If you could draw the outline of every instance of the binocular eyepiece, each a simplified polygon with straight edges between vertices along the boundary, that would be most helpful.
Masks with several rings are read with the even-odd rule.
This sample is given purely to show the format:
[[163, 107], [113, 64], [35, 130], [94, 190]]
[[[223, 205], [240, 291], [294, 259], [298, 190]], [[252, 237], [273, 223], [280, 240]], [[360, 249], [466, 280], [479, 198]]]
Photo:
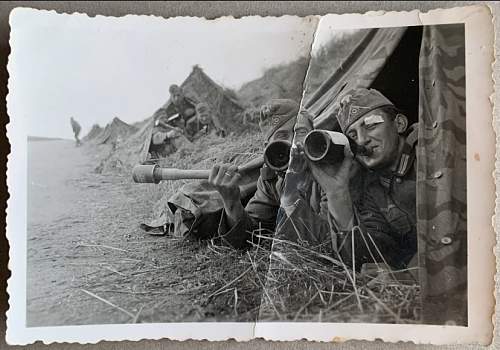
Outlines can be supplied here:
[[277, 140], [268, 144], [264, 152], [264, 160], [267, 166], [273, 170], [278, 171], [285, 171], [288, 167], [290, 159], [291, 142], [284, 140]]
[[324, 130], [313, 130], [307, 134], [304, 140], [304, 151], [309, 160], [316, 162], [320, 162], [335, 163], [343, 161], [344, 157], [344, 148], [350, 146], [349, 141], [345, 135], [339, 132], [328, 131]]
[[[306, 136], [304, 140], [304, 152], [308, 159], [315, 162], [320, 162], [334, 163], [341, 162], [344, 158], [344, 147], [350, 147], [349, 141], [345, 135], [339, 132], [323, 130], [311, 130]], [[268, 144], [264, 152], [264, 161], [268, 167], [276, 171], [285, 171], [288, 167], [290, 159], [291, 142], [284, 140], [277, 140]]]

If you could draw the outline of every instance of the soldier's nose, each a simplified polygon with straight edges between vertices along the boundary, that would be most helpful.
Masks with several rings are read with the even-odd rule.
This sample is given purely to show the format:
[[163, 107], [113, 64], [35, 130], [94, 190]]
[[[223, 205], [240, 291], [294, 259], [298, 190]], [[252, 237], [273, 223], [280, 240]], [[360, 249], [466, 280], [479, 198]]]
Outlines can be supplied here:
[[370, 140], [365, 134], [361, 132], [362, 133], [358, 133], [357, 137], [358, 135], [357, 141], [358, 145], [365, 146], [368, 144], [369, 144]]

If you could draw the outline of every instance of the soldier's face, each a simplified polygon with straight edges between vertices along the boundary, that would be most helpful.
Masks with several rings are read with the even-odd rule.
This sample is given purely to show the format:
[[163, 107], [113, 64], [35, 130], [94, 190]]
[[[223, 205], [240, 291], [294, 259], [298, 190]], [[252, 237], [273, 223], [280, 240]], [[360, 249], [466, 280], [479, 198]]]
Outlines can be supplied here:
[[210, 118], [209, 110], [206, 106], [202, 106], [197, 108], [198, 117], [201, 123], [206, 124], [208, 123]]
[[395, 118], [384, 111], [380, 109], [376, 109], [361, 118], [355, 122], [347, 129], [346, 134], [351, 140], [355, 142], [360, 151], [356, 155], [356, 159], [364, 166], [370, 169], [380, 169], [392, 166], [398, 159], [400, 139], [400, 129]]
[[269, 141], [270, 142], [279, 140], [292, 142], [293, 138], [293, 128], [295, 124], [295, 118], [292, 118], [292, 120], [286, 122], [283, 126], [276, 130], [270, 138]]
[[176, 98], [180, 96], [181, 94], [181, 89], [178, 87], [172, 87], [170, 90], [171, 96], [174, 98]]

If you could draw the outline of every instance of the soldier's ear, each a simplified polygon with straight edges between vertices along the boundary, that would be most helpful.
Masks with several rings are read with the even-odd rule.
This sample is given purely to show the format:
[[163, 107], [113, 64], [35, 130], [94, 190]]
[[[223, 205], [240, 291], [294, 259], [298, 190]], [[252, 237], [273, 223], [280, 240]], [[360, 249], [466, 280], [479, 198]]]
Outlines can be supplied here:
[[408, 128], [408, 118], [404, 115], [400, 113], [398, 113], [395, 118], [395, 121], [397, 128], [399, 134], [403, 134]]

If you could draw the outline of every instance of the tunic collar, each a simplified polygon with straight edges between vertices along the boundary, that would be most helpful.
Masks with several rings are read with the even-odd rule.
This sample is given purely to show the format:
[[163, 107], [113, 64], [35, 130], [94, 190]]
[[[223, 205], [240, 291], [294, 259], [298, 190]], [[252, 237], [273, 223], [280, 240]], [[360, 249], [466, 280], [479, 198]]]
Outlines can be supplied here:
[[405, 177], [412, 168], [415, 161], [416, 155], [415, 147], [417, 143], [418, 139], [418, 133], [417, 122], [409, 127], [409, 132], [405, 140], [402, 151], [399, 157], [398, 165], [397, 165], [396, 169], [389, 174], [379, 174], [379, 178], [380, 182], [384, 187], [389, 188], [391, 187], [394, 179], [401, 178]]

